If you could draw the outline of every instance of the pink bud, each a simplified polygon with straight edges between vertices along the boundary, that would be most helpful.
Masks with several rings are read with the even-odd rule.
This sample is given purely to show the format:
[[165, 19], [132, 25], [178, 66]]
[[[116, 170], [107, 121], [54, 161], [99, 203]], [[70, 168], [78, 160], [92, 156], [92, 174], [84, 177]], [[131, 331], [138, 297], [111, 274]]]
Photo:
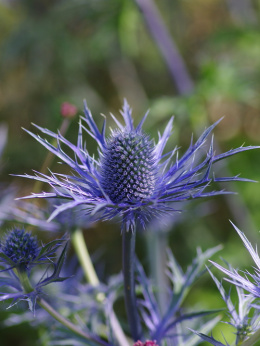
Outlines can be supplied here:
[[157, 341], [146, 340], [145, 342], [137, 341], [136, 344], [135, 342], [133, 346], [157, 346], [159, 345], [155, 342]]
[[74, 105], [67, 102], [64, 102], [61, 106], [60, 111], [61, 115], [66, 118], [71, 118], [75, 116], [77, 112], [77, 107]]

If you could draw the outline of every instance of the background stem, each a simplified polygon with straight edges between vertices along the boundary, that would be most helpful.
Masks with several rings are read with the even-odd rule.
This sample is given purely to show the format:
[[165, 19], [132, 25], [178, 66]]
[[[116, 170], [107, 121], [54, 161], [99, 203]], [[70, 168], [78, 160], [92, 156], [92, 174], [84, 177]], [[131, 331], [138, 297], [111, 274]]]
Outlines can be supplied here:
[[84, 332], [75, 325], [70, 321], [61, 315], [55, 310], [42, 298], [37, 298], [37, 303], [44, 309], [54, 318], [74, 333], [79, 336], [87, 340], [90, 340], [98, 344], [103, 346], [107, 346], [108, 344], [100, 339], [98, 339], [85, 332]]
[[77, 229], [71, 233], [71, 240], [73, 245], [79, 261], [82, 268], [85, 276], [88, 283], [93, 284], [91, 285], [96, 286], [99, 284], [99, 280], [96, 273], [92, 262], [87, 248], [83, 234], [81, 229]]
[[141, 339], [141, 326], [138, 313], [136, 301], [135, 288], [135, 280], [134, 276], [135, 262], [135, 249], [136, 227], [132, 230], [127, 228], [126, 224], [124, 224], [122, 237], [123, 243], [123, 268], [124, 282], [125, 302], [127, 315], [132, 337], [136, 341]]
[[[38, 298], [37, 303], [44, 309], [53, 317], [62, 324], [74, 333], [79, 336], [84, 338], [85, 339], [93, 341], [100, 345], [107, 346], [108, 344], [100, 339], [92, 336], [91, 335], [84, 332], [70, 321], [61, 315], [55, 310], [42, 298]], [[19, 278], [22, 286], [25, 292], [28, 293], [32, 292], [34, 290], [31, 284], [27, 274], [26, 270], [23, 270], [23, 268], [17, 268], [15, 271]]]
[[145, 19], [147, 25], [151, 34], [163, 57], [166, 65], [175, 84], [179, 93], [183, 95], [192, 93], [194, 87], [193, 82], [188, 72], [184, 61], [173, 39], [170, 35], [168, 30], [164, 24], [163, 20], [156, 6], [152, 0], [135, 0]]
[[[77, 229], [71, 233], [71, 240], [83, 271], [87, 282], [94, 286], [98, 286], [100, 282], [97, 275], [88, 251], [84, 237], [81, 229]], [[111, 327], [118, 342], [120, 346], [129, 346], [129, 343], [114, 312], [113, 309], [110, 313], [110, 321]], [[96, 298], [101, 302], [105, 300], [105, 297], [103, 293], [99, 293]]]

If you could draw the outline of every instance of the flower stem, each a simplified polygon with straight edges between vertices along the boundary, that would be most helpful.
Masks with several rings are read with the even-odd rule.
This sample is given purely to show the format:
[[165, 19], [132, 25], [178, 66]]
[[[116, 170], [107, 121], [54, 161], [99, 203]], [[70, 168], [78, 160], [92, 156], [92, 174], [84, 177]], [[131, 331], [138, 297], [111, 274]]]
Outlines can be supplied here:
[[72, 232], [71, 237], [72, 243], [73, 245], [79, 261], [85, 275], [87, 282], [93, 285], [93, 286], [97, 286], [99, 284], [99, 280], [96, 273], [89, 254], [84, 238], [83, 234], [81, 229], [76, 229], [76, 230]]
[[37, 303], [44, 309], [54, 318], [59, 322], [70, 330], [77, 335], [87, 340], [91, 340], [97, 344], [104, 346], [106, 346], [109, 344], [104, 341], [89, 334], [83, 331], [75, 325], [70, 321], [61, 315], [55, 310], [42, 298], [37, 298]]
[[34, 289], [31, 284], [29, 279], [28, 276], [26, 269], [21, 266], [20, 266], [16, 268], [15, 267], [14, 271], [17, 275], [19, 279], [23, 289], [25, 293], [29, 293], [33, 291]]
[[[79, 336], [87, 340], [89, 340], [93, 341], [98, 344], [103, 346], [107, 346], [108, 344], [100, 339], [89, 334], [83, 331], [75, 325], [70, 321], [61, 315], [55, 310], [42, 298], [38, 298], [37, 303], [44, 309], [53, 317], [62, 324], [74, 333]], [[28, 275], [25, 269], [21, 267], [19, 267], [15, 269], [15, 273], [17, 274], [25, 293], [29, 293], [33, 291], [34, 290], [32, 286], [28, 277]]]
[[123, 245], [123, 268], [124, 282], [125, 302], [127, 315], [132, 337], [136, 341], [141, 339], [141, 327], [137, 308], [135, 290], [135, 285], [134, 270], [135, 266], [134, 262], [135, 256], [135, 249], [136, 227], [130, 230], [124, 222], [123, 229], [122, 237]]
[[[84, 272], [85, 276], [87, 282], [94, 286], [99, 286], [99, 280], [96, 273], [88, 251], [84, 237], [81, 229], [77, 229], [71, 233], [71, 237], [72, 243], [79, 260], [81, 266]], [[129, 343], [113, 310], [112, 310], [110, 315], [110, 319], [111, 327], [120, 346], [129, 346]], [[105, 300], [105, 297], [103, 293], [99, 293], [96, 298], [101, 302]]]

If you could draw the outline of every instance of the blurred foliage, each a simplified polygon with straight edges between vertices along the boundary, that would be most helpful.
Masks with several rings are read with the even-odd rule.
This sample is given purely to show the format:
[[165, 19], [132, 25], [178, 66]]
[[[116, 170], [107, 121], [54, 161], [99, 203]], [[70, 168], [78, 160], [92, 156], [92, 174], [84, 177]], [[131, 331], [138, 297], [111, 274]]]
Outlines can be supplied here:
[[[31, 122], [55, 130], [61, 125], [60, 107], [63, 102], [71, 102], [81, 109], [84, 97], [95, 114], [117, 112], [125, 96], [133, 109], [134, 114], [139, 118], [149, 107], [151, 115], [145, 129], [154, 135], [163, 127], [171, 115], [175, 114], [175, 128], [171, 146], [177, 145], [184, 149], [188, 147], [191, 131], [196, 135], [209, 124], [224, 116], [214, 135], [219, 146], [216, 150], [227, 150], [245, 143], [249, 145], [260, 145], [260, 3], [256, 0], [196, 0], [157, 0], [156, 3], [166, 26], [177, 45], [195, 86], [192, 93], [185, 96], [179, 95], [158, 48], [152, 39], [142, 14], [133, 0], [91, 0], [61, 1], [1, 0], [0, 8], [0, 122], [8, 124], [9, 131], [7, 144], [2, 161], [1, 181], [16, 183], [22, 196], [32, 190], [31, 183], [8, 175], [30, 173], [32, 169], [40, 169], [46, 155], [45, 150], [34, 142], [20, 127], [31, 129]], [[170, 236], [170, 242], [178, 260], [185, 266], [194, 255], [196, 245], [204, 249], [215, 246], [219, 243], [225, 243], [221, 256], [244, 269], [249, 263], [249, 258], [240, 255], [241, 244], [227, 220], [231, 218], [254, 242], [258, 241], [258, 230], [260, 226], [260, 184], [242, 183], [227, 188], [238, 191], [240, 195], [227, 198], [219, 197], [210, 202], [210, 211], [199, 218], [188, 217], [194, 205], [190, 206]], [[95, 252], [101, 246], [108, 261], [98, 267], [105, 279], [109, 272], [118, 272], [121, 267], [120, 235], [118, 226], [101, 224], [85, 234], [91, 252]], [[235, 174], [241, 173], [245, 177], [259, 181], [260, 171], [259, 151], [255, 150], [231, 159], [228, 167], [219, 167]], [[203, 298], [205, 306], [220, 300], [212, 283], [212, 290], [206, 292], [210, 278], [190, 299], [195, 303]], [[68, 137], [76, 142], [77, 118], [68, 129]], [[144, 238], [140, 234], [137, 246], [138, 255], [144, 258], [143, 248]], [[1, 346], [13, 344], [5, 333], [6, 343], [1, 336]]]

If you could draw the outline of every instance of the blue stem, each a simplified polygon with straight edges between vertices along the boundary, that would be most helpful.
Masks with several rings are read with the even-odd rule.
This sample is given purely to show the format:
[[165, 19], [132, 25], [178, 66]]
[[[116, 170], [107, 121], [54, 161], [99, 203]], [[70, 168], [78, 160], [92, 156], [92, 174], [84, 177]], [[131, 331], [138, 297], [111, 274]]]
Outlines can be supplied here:
[[123, 228], [122, 236], [123, 244], [123, 267], [124, 283], [125, 301], [126, 311], [132, 337], [136, 341], [141, 339], [141, 326], [137, 308], [135, 290], [135, 279], [134, 275], [135, 263], [135, 248], [136, 230], [136, 226], [128, 228], [127, 223], [124, 223]]

